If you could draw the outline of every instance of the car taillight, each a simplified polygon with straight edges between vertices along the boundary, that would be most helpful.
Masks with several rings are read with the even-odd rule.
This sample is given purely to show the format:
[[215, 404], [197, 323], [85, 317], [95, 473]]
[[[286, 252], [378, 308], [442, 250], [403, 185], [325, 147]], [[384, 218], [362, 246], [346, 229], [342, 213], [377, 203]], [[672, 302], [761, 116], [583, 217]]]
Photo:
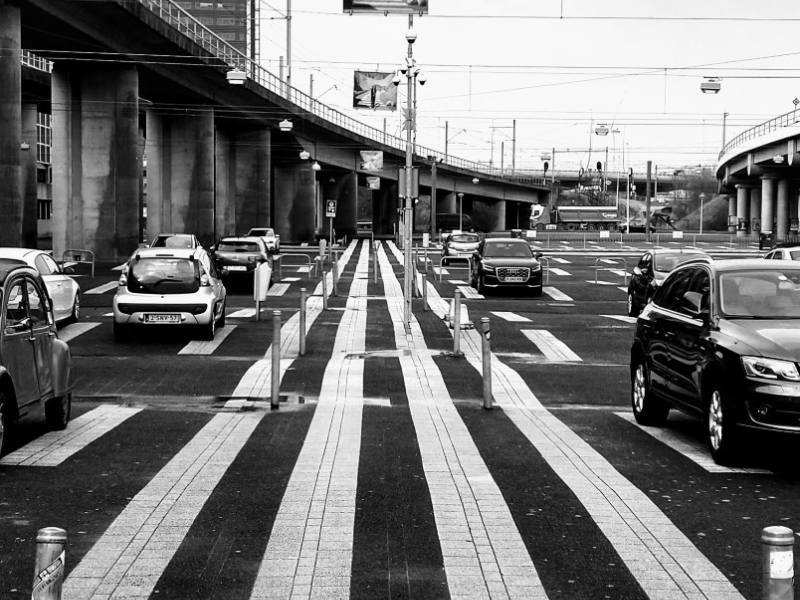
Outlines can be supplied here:
[[119, 281], [119, 286], [127, 286], [127, 273], [124, 273], [120, 276]]
[[206, 287], [210, 286], [210, 280], [208, 275], [207, 274], [203, 274], [200, 278], [200, 286], [202, 287]]

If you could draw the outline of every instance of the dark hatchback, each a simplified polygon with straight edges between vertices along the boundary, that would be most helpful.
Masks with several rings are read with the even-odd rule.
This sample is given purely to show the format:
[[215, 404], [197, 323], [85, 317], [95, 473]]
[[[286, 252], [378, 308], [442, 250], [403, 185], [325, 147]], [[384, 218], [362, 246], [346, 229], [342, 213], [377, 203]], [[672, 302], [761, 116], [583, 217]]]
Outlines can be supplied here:
[[742, 438], [746, 432], [800, 434], [800, 263], [771, 261], [760, 259], [723, 260], [716, 263], [692, 262], [678, 267], [666, 279], [637, 321], [630, 363], [632, 408], [636, 420], [643, 425], [664, 425], [671, 407], [703, 418], [705, 435], [714, 461], [724, 464], [736, 459], [743, 447]]
[[223, 278], [233, 280], [252, 279], [255, 270], [261, 263], [268, 263], [271, 267], [273, 260], [272, 256], [267, 249], [265, 243], [261, 237], [253, 236], [245, 236], [241, 237], [229, 237], [221, 239], [213, 249], [212, 257], [217, 267], [227, 269]]
[[540, 296], [542, 292], [542, 269], [539, 261], [540, 253], [534, 253], [527, 241], [519, 238], [487, 238], [479, 245], [476, 258], [472, 262], [470, 284], [477, 289], [479, 293], [483, 294], [490, 289], [514, 289], [530, 291], [536, 296]]
[[701, 259], [712, 260], [708, 254], [702, 251], [664, 248], [648, 250], [641, 256], [634, 270], [628, 286], [627, 299], [627, 311], [629, 316], [637, 316], [653, 296], [658, 288], [673, 269], [679, 265], [690, 260]]

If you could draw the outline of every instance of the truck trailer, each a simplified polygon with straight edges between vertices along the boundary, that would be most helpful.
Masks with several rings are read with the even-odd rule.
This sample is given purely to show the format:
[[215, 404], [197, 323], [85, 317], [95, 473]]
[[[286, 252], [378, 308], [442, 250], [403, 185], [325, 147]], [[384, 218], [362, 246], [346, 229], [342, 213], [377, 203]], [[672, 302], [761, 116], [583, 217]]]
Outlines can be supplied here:
[[618, 229], [622, 220], [618, 214], [617, 208], [613, 206], [557, 206], [547, 211], [547, 206], [539, 204], [532, 207], [530, 222], [530, 229], [543, 230], [566, 230], [571, 231], [586, 230], [590, 231], [603, 230], [609, 230], [614, 231]]

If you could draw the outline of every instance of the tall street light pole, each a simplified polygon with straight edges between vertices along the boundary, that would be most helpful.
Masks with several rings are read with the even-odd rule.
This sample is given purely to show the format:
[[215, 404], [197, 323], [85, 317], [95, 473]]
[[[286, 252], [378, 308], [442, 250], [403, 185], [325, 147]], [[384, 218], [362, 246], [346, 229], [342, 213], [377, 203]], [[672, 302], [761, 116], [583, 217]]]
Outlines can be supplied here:
[[404, 245], [404, 325], [407, 333], [410, 332], [413, 269], [412, 254], [412, 226], [413, 214], [412, 193], [413, 179], [412, 175], [413, 159], [413, 133], [416, 126], [416, 116], [414, 112], [414, 82], [413, 44], [416, 39], [416, 33], [413, 28], [413, 15], [409, 14], [406, 37], [408, 44], [406, 71], [407, 81], [407, 98], [406, 121], [407, 137], [406, 144], [405, 181], [406, 179], [403, 225]]

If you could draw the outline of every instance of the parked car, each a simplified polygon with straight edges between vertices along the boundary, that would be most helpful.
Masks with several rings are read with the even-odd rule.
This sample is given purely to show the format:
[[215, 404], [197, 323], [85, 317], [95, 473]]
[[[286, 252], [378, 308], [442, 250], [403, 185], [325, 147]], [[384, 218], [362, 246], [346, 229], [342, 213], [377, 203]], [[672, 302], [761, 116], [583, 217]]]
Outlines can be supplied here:
[[179, 233], [160, 233], [153, 238], [147, 247], [154, 248], [195, 248], [202, 247], [198, 239], [194, 234]]
[[469, 259], [476, 256], [481, 239], [476, 233], [452, 233], [447, 236], [443, 244], [442, 255], [442, 264], [446, 264], [452, 259]]
[[48, 426], [52, 429], [62, 430], [67, 427], [70, 417], [74, 379], [71, 354], [67, 344], [55, 336], [55, 322], [52, 308], [53, 304], [42, 276], [33, 268], [6, 263], [0, 263], [0, 455], [7, 447], [6, 429], [23, 416], [43, 409]]
[[634, 416], [640, 424], [661, 426], [667, 419], [670, 409], [675, 408], [704, 419], [705, 433], [713, 458], [719, 463], [731, 462], [743, 447], [742, 438], [747, 431], [800, 434], [800, 272], [800, 263], [759, 259], [734, 259], [725, 261], [685, 263], [671, 273], [638, 318], [630, 357], [631, 397]]
[[80, 316], [80, 301], [81, 292], [79, 284], [70, 276], [75, 271], [70, 267], [61, 267], [48, 252], [34, 249], [6, 247], [0, 249], [0, 268], [7, 270], [12, 267], [26, 265], [36, 270], [41, 276], [54, 303], [54, 315], [56, 322], [71, 320], [76, 322]]
[[538, 259], [542, 254], [533, 252], [527, 241], [519, 238], [487, 238], [479, 245], [477, 257], [472, 263], [470, 284], [482, 294], [489, 289], [501, 288], [530, 290], [535, 296], [540, 296], [542, 292], [542, 272], [541, 265]]
[[280, 236], [276, 234], [273, 228], [253, 228], [245, 235], [250, 236], [262, 237], [268, 251], [274, 253], [280, 253]]
[[226, 237], [219, 241], [213, 250], [213, 258], [218, 268], [226, 268], [225, 279], [240, 281], [252, 279], [257, 266], [267, 262], [270, 266], [270, 282], [272, 278], [271, 266], [273, 261], [272, 256], [268, 251], [262, 238], [255, 236], [247, 236], [243, 237]]
[[128, 269], [122, 273], [113, 302], [113, 328], [115, 339], [124, 340], [133, 328], [194, 327], [200, 329], [204, 339], [214, 339], [216, 328], [225, 326], [226, 290], [221, 278], [221, 274], [204, 248], [145, 248], [137, 251], [132, 258]]
[[800, 244], [794, 243], [786, 243], [784, 244], [778, 244], [769, 250], [764, 257], [765, 259], [772, 260], [800, 260]]
[[640, 314], [645, 305], [649, 302], [668, 274], [677, 266], [689, 260], [701, 259], [712, 260], [708, 254], [700, 250], [677, 249], [665, 249], [649, 249], [640, 258], [634, 270], [628, 285], [627, 298], [627, 310], [628, 316], [634, 317]]

